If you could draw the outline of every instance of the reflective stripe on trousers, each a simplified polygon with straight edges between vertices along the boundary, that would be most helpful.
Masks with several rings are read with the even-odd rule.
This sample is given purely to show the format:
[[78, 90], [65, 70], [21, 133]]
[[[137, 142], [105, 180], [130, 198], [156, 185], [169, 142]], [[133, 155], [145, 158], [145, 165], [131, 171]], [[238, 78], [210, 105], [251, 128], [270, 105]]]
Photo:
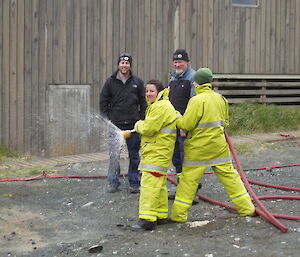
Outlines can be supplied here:
[[218, 126], [222, 125], [221, 126], [225, 125], [225, 121], [223, 120], [219, 120], [217, 121], [210, 122], [204, 123], [199, 123], [196, 128], [202, 128], [213, 127]]
[[139, 218], [140, 218], [152, 221], [154, 220], [154, 222], [157, 218], [157, 214], [156, 212], [152, 212], [148, 211], [150, 212], [145, 212], [141, 211], [140, 213], [139, 211]]
[[181, 198], [175, 197], [174, 204], [177, 203], [175, 204], [180, 204], [186, 206], [192, 206], [192, 202], [191, 202], [187, 200], [185, 200]]
[[157, 211], [157, 218], [160, 219], [166, 219], [168, 216], [168, 209], [164, 209], [158, 208]]
[[232, 195], [230, 195], [230, 197], [232, 201], [233, 202], [238, 201], [248, 196], [249, 196], [248, 192], [242, 192]]

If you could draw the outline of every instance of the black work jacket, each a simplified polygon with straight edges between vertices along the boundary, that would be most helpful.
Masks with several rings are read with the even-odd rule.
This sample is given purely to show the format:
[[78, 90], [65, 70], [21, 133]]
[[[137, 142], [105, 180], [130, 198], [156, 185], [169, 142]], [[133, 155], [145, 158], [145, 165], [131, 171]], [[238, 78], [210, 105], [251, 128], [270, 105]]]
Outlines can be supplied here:
[[104, 117], [109, 119], [115, 124], [133, 124], [140, 119], [144, 119], [145, 115], [145, 110], [147, 106], [145, 95], [145, 90], [143, 82], [139, 77], [135, 76], [130, 72], [130, 76], [124, 84], [121, 80], [117, 78], [118, 71], [115, 71], [112, 76], [107, 79], [104, 85], [100, 94], [100, 112]]
[[169, 99], [173, 105], [175, 109], [181, 113], [183, 115], [187, 107], [188, 102], [191, 97], [195, 95], [194, 89], [191, 83], [193, 82], [193, 76], [195, 72], [196, 71], [192, 69], [190, 65], [188, 65], [187, 69], [181, 74], [176, 74], [175, 70], [171, 73], [171, 77], [169, 85], [170, 90], [169, 95]]
[[176, 110], [180, 112], [183, 115], [187, 107], [188, 102], [191, 97], [191, 82], [188, 80], [174, 80], [169, 83], [170, 90], [169, 95], [169, 99], [172, 104]]

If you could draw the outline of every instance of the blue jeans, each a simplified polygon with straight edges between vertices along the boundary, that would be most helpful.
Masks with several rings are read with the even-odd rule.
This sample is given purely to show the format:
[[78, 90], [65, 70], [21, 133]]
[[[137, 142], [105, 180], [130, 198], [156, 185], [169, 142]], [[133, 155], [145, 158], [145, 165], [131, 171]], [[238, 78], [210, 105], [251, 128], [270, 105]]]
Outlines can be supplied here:
[[[119, 175], [120, 177], [120, 164], [121, 140], [120, 130], [129, 130], [133, 129], [134, 124], [119, 124], [115, 126], [113, 125], [109, 125], [109, 153], [110, 161], [109, 159], [108, 177], [108, 181], [110, 185], [116, 187], [120, 186]], [[138, 168], [140, 160], [139, 152], [140, 146], [140, 136], [136, 133], [132, 133], [131, 137], [129, 137], [126, 141], [129, 157], [128, 178], [130, 186], [140, 186], [140, 181], [139, 172]], [[118, 127], [119, 129], [115, 128]]]
[[187, 137], [184, 137], [180, 136], [180, 131], [181, 130], [177, 129], [177, 136], [174, 151], [172, 159], [172, 162], [176, 170], [176, 173], [181, 173], [182, 171], [182, 166], [184, 158], [184, 142], [186, 138]]

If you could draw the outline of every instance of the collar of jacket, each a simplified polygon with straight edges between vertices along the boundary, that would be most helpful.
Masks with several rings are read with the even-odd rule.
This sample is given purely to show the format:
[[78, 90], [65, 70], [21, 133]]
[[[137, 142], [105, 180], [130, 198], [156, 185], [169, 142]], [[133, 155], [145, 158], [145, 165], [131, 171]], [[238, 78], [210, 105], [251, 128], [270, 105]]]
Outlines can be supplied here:
[[188, 64], [187, 67], [182, 73], [179, 74], [178, 75], [174, 69], [171, 73], [171, 79], [170, 79], [171, 81], [175, 80], [184, 79], [191, 80], [195, 71], [192, 69], [190, 64]]
[[206, 92], [213, 91], [212, 86], [212, 84], [210, 83], [205, 83], [207, 84], [198, 85], [195, 87], [195, 91], [197, 95], [201, 93]]

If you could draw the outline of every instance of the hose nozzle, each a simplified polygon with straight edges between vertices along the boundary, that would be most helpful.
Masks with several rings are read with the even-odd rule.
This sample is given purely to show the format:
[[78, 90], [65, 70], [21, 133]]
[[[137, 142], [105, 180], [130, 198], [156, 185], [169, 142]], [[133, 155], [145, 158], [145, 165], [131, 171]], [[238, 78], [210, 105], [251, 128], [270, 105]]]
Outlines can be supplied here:
[[131, 135], [131, 134], [135, 132], [135, 130], [133, 129], [131, 130], [127, 130], [121, 131], [122, 135], [124, 139], [128, 139]]

